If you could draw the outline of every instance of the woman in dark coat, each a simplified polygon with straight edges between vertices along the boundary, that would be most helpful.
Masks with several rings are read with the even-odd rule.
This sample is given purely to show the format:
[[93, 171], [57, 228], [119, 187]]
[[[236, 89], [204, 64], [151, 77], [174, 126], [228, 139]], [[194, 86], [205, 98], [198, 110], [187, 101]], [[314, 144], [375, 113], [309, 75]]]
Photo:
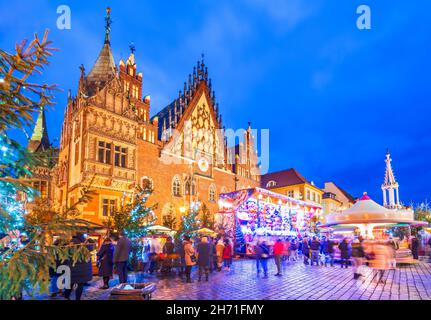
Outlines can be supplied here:
[[309, 264], [309, 260], [310, 250], [309, 243], [307, 238], [304, 238], [302, 242], [302, 248], [303, 260], [304, 264], [308, 265]]
[[[76, 288], [75, 299], [80, 300], [83, 292], [84, 286], [86, 283], [92, 280], [92, 269], [91, 258], [87, 261], [78, 261], [73, 265], [72, 261], [66, 261], [71, 270], [71, 288], [65, 290], [65, 298], [69, 300], [73, 288]], [[71, 245], [80, 246], [78, 245], [86, 244], [85, 236], [81, 233], [77, 233], [71, 240]], [[92, 246], [87, 244], [86, 246], [89, 251], [92, 251]]]
[[345, 268], [348, 268], [348, 264], [350, 257], [349, 251], [349, 247], [347, 239], [345, 237], [338, 247], [340, 249], [341, 253], [341, 267], [345, 266]]
[[113, 264], [114, 247], [112, 243], [110, 238], [106, 238], [97, 254], [98, 264], [99, 266], [98, 275], [102, 277], [104, 284], [102, 289], [109, 289], [109, 281], [113, 274], [113, 268], [114, 262]]
[[198, 281], [202, 280], [201, 279], [202, 273], [205, 273], [206, 281], [208, 281], [210, 264], [210, 255], [212, 255], [211, 249], [211, 245], [209, 244], [207, 239], [206, 237], [202, 237], [201, 242], [198, 244], [197, 249], [197, 264], [199, 268], [199, 276]]

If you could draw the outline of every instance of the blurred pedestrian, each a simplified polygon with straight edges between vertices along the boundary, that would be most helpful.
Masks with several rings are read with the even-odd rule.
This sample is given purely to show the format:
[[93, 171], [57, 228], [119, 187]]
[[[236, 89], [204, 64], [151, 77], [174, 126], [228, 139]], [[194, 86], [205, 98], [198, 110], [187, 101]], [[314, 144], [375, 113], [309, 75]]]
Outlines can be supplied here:
[[187, 284], [192, 282], [191, 277], [192, 266], [196, 265], [196, 260], [195, 251], [192, 245], [192, 243], [189, 236], [184, 236], [184, 240], [183, 242], [184, 246], [185, 260], [186, 267], [185, 271], [186, 275], [186, 280]]
[[318, 239], [315, 235], [310, 245], [311, 255], [311, 266], [313, 266], [315, 262], [317, 267], [318, 265], [319, 267], [319, 259], [320, 243], [318, 240]]
[[344, 268], [342, 267], [348, 268], [349, 261], [350, 257], [349, 250], [349, 246], [347, 238], [344, 238], [342, 242], [339, 244], [338, 248], [340, 249], [341, 257], [341, 268]]
[[212, 255], [210, 243], [208, 241], [207, 237], [202, 237], [201, 242], [198, 244], [197, 249], [197, 264], [199, 268], [198, 272], [199, 272], [198, 282], [199, 281], [201, 281], [202, 274], [205, 274], [205, 281], [208, 281], [210, 264], [210, 256]]
[[281, 261], [284, 250], [284, 246], [281, 239], [279, 237], [275, 243], [273, 247], [274, 258], [277, 269], [277, 274], [276, 272], [275, 276], [281, 276]]
[[159, 267], [159, 255], [162, 251], [160, 241], [156, 238], [152, 238], [150, 242], [150, 266], [149, 270], [150, 274], [154, 273], [154, 271], [157, 271]]
[[419, 259], [419, 241], [417, 237], [413, 236], [411, 239], [411, 248], [412, 254], [414, 259], [417, 260]]
[[362, 266], [365, 255], [364, 249], [361, 242], [357, 239], [355, 239], [352, 244], [352, 248], [353, 268], [353, 277], [356, 281], [361, 275], [358, 271], [360, 266]]
[[97, 254], [97, 263], [99, 267], [98, 275], [103, 278], [103, 285], [102, 289], [109, 289], [109, 281], [112, 277], [113, 273], [113, 267], [114, 263], [113, 261], [114, 251], [114, 247], [110, 238], [108, 236], [104, 241]]
[[373, 270], [373, 282], [376, 277], [377, 283], [386, 283], [383, 281], [383, 277], [386, 270], [390, 270], [392, 268], [391, 261], [391, 254], [390, 249], [388, 244], [381, 242], [375, 242], [370, 245], [371, 251], [369, 255], [371, 258], [368, 263]]
[[310, 250], [308, 238], [306, 237], [305, 237], [302, 242], [302, 246], [303, 262], [304, 264], [308, 265], [309, 263]]
[[[57, 274], [57, 269], [60, 264], [60, 260], [56, 259], [56, 264], [54, 268], [49, 268], [50, 282], [50, 297], [53, 298], [60, 294], [62, 290], [58, 288], [57, 283], [58, 277], [59, 279], [59, 274]], [[62, 245], [60, 240], [58, 239], [54, 241], [53, 246], [60, 246]]]
[[115, 265], [119, 278], [120, 283], [127, 283], [127, 265], [129, 260], [129, 256], [131, 248], [131, 241], [127, 237], [124, 231], [121, 231], [119, 235], [119, 239], [116, 246], [114, 250], [114, 261]]
[[214, 271], [215, 267], [215, 263], [214, 261], [216, 260], [215, 253], [214, 254], [215, 250], [214, 239], [211, 237], [207, 237], [208, 242], [209, 246], [209, 272], [211, 273]]
[[216, 253], [217, 267], [217, 271], [221, 271], [223, 263], [223, 258], [224, 244], [222, 239], [219, 239], [216, 246]]
[[[92, 280], [92, 266], [91, 259], [86, 260], [79, 260], [74, 263], [70, 259], [64, 263], [69, 266], [71, 271], [71, 288], [65, 289], [65, 298], [69, 301], [73, 289], [75, 289], [75, 300], [80, 300], [84, 289], [84, 285], [88, 282]], [[94, 249], [89, 245], [86, 242], [85, 235], [82, 233], [78, 233], [73, 236], [70, 244], [76, 247], [85, 246], [90, 252]]]
[[298, 248], [296, 239], [292, 239], [290, 242], [289, 251], [289, 256], [288, 260], [291, 261], [297, 261], [297, 252]]
[[264, 278], [268, 278], [268, 265], [267, 265], [269, 257], [270, 250], [265, 241], [265, 240], [262, 241], [257, 243], [255, 250], [256, 257], [256, 261], [257, 273], [259, 276], [260, 272], [260, 267], [262, 267], [264, 274]]
[[179, 268], [178, 273], [180, 277], [184, 277], [183, 276], [185, 273], [185, 260], [184, 245], [180, 238], [177, 238], [175, 241], [175, 251], [179, 256]]
[[149, 242], [145, 240], [143, 243], [142, 253], [141, 255], [143, 266], [143, 274], [147, 273], [149, 271], [150, 263], [150, 244]]
[[223, 257], [224, 267], [226, 271], [230, 271], [231, 266], [232, 262], [232, 258], [233, 254], [232, 251], [232, 247], [230, 243], [229, 239], [225, 239], [224, 244], [223, 253]]
[[172, 237], [167, 237], [166, 242], [163, 247], [162, 251], [165, 256], [163, 262], [162, 270], [163, 272], [168, 274], [171, 272], [172, 266], [173, 257], [175, 249], [175, 248]]

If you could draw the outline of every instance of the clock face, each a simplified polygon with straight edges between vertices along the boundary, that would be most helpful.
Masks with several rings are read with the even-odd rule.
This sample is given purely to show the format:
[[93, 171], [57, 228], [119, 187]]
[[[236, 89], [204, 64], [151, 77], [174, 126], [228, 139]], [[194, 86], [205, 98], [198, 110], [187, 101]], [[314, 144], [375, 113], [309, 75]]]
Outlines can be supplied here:
[[209, 168], [209, 164], [207, 160], [208, 159], [202, 158], [198, 161], [198, 166], [201, 171], [203, 172], [207, 172]]

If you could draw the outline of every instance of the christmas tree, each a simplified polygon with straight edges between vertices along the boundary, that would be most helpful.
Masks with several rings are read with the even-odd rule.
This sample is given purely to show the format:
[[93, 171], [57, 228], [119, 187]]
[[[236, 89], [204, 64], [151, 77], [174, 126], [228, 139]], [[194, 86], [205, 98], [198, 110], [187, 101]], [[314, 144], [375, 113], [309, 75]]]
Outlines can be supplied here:
[[201, 221], [202, 223], [202, 227], [211, 229], [212, 231], [214, 228], [214, 223], [215, 225], [214, 218], [211, 214], [211, 213], [205, 203], [202, 206], [202, 217]]
[[15, 129], [24, 131], [27, 126], [33, 125], [32, 117], [34, 112], [38, 112], [41, 108], [52, 104], [54, 86], [42, 85], [29, 81], [36, 75], [41, 75], [54, 49], [50, 47], [51, 42], [47, 40], [48, 33], [46, 32], [41, 40], [36, 34], [31, 42], [24, 41], [16, 45], [15, 53], [11, 54], [0, 49], [0, 211], [0, 232], [8, 235], [1, 238], [3, 246], [0, 252], [0, 299], [21, 298], [23, 291], [32, 296], [36, 291], [47, 292], [49, 284], [49, 268], [57, 269], [57, 261], [62, 262], [66, 260], [76, 261], [89, 258], [89, 251], [83, 246], [52, 246], [52, 239], [54, 234], [65, 241], [77, 231], [90, 230], [90, 225], [67, 218], [67, 213], [75, 210], [78, 205], [88, 201], [90, 190], [84, 190], [82, 196], [74, 206], [65, 210], [66, 214], [62, 215], [52, 211], [48, 205], [38, 202], [31, 213], [27, 212], [21, 198], [32, 199], [38, 196], [37, 191], [32, 188], [28, 181], [32, 174], [30, 168], [41, 165], [46, 165], [46, 153], [31, 153], [19, 143], [9, 137], [8, 132]]
[[124, 195], [120, 206], [114, 210], [110, 218], [105, 223], [111, 233], [124, 231], [129, 239], [131, 240], [131, 263], [134, 269], [137, 269], [138, 260], [141, 250], [140, 242], [141, 238], [147, 235], [149, 231], [148, 228], [152, 226], [157, 219], [153, 210], [156, 210], [157, 204], [147, 207], [146, 202], [153, 191], [150, 185], [145, 185], [142, 187], [136, 185], [134, 194], [128, 199]]
[[181, 239], [185, 236], [193, 237], [197, 236], [197, 231], [200, 229], [201, 225], [201, 221], [198, 220], [199, 209], [194, 207], [191, 207], [186, 214], [181, 217], [181, 221], [179, 229], [175, 236], [180, 239]]

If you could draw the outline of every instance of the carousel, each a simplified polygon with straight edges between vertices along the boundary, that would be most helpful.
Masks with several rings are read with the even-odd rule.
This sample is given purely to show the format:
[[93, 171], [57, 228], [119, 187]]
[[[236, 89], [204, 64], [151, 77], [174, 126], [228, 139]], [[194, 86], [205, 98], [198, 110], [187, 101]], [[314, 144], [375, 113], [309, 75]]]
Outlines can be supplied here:
[[[341, 213], [331, 214], [326, 217], [326, 223], [318, 227], [321, 228], [331, 228], [335, 234], [339, 230], [347, 236], [361, 235], [364, 239], [373, 240], [386, 240], [388, 236], [387, 230], [396, 227], [400, 227], [423, 226], [428, 224], [426, 222], [414, 220], [414, 211], [410, 209], [401, 209], [403, 208], [390, 209], [382, 206], [373, 201], [365, 192], [362, 197], [350, 208]], [[407, 240], [399, 242], [396, 259], [398, 263], [410, 263], [414, 262], [408, 244]]]

